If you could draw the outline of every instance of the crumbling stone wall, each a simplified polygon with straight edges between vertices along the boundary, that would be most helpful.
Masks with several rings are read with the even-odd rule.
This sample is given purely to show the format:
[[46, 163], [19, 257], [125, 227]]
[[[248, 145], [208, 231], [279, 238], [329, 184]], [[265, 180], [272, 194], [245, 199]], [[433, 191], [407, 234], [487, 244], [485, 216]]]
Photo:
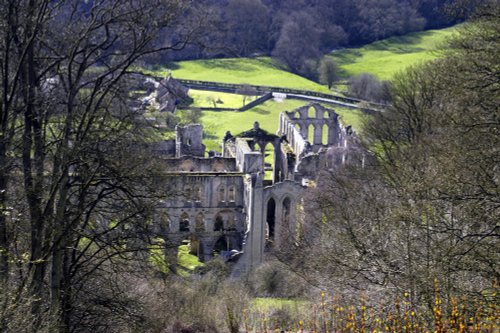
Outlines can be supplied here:
[[203, 129], [202, 125], [198, 124], [189, 124], [184, 126], [176, 126], [176, 157], [188, 156], [192, 156], [205, 157], [205, 145], [202, 143], [203, 139]]

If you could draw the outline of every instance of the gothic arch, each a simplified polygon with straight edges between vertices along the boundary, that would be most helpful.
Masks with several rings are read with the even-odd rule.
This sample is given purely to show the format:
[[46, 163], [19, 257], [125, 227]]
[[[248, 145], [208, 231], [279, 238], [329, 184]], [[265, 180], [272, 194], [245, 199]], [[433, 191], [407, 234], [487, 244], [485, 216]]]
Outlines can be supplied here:
[[218, 187], [217, 192], [217, 201], [219, 202], [223, 202], [227, 201], [225, 199], [226, 194], [225, 185], [222, 184]]
[[316, 110], [313, 106], [309, 106], [311, 107], [308, 107], [307, 112], [307, 117], [308, 119], [315, 118], [316, 118]]
[[307, 137], [305, 138], [309, 143], [314, 144], [314, 137], [315, 131], [315, 127], [312, 123], [307, 125]]
[[292, 214], [292, 208], [293, 210], [292, 200], [287, 196], [286, 195], [282, 202], [281, 219], [282, 233], [289, 233], [292, 223], [291, 224]]
[[324, 123], [322, 127], [322, 137], [321, 144], [326, 145], [328, 145], [329, 137], [329, 128], [328, 124]]
[[213, 252], [215, 253], [219, 253], [223, 251], [228, 251], [229, 249], [229, 243], [225, 236], [221, 236], [215, 243], [213, 248]]
[[214, 231], [223, 231], [224, 229], [224, 222], [221, 214], [219, 213], [217, 213], [216, 217], [215, 215], [214, 226]]
[[276, 200], [272, 197], [267, 201], [266, 208], [266, 224], [267, 228], [266, 229], [266, 239], [270, 241], [273, 241], [275, 237], [276, 217]]
[[189, 215], [185, 212], [181, 215], [179, 223], [179, 232], [189, 232], [190, 230], [190, 226]]
[[230, 185], [228, 189], [228, 201], [231, 202], [235, 202], [236, 200], [236, 190], [234, 185]]

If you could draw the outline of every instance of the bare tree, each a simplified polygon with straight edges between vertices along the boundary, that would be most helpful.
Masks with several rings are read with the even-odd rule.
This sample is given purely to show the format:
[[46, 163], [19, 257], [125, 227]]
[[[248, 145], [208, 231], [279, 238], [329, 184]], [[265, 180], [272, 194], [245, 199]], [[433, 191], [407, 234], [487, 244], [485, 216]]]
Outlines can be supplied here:
[[470, 295], [490, 295], [492, 282], [498, 278], [499, 228], [500, 207], [498, 200], [499, 187], [498, 154], [499, 139], [497, 109], [499, 77], [494, 74], [499, 64], [496, 54], [499, 50], [499, 9], [493, 6], [473, 24], [464, 27], [461, 36], [452, 41], [453, 48], [445, 59], [410, 69], [396, 78], [393, 83], [393, 106], [376, 116], [364, 129], [366, 145], [377, 157], [374, 164], [361, 168], [348, 166], [324, 173], [304, 207], [307, 217], [301, 244], [308, 254], [307, 260], [298, 257], [296, 269], [303, 269], [305, 274], [312, 269], [326, 274], [316, 274], [315, 279], [319, 285], [333, 284], [339, 290], [376, 292], [379, 299], [385, 294], [395, 295], [406, 291], [412, 304], [433, 309], [434, 279], [440, 280], [443, 297]]
[[320, 82], [327, 85], [329, 89], [331, 89], [333, 84], [338, 78], [338, 67], [334, 60], [328, 57], [324, 57], [320, 62], [318, 70]]
[[[82, 295], [80, 289], [94, 273], [141, 246], [139, 240], [133, 241], [138, 230], [146, 229], [147, 195], [140, 149], [132, 149], [141, 143], [141, 129], [129, 107], [129, 68], [144, 56], [158, 51], [181, 49], [198, 29], [197, 25], [177, 29], [190, 2], [164, 0], [136, 1], [31, 1], [6, 1], [1, 3], [1, 51], [0, 163], [0, 274], [3, 282], [16, 283], [21, 291], [25, 286], [29, 289], [32, 301], [33, 331], [37, 330], [41, 316], [47, 306], [58, 319], [54, 330], [64, 332], [76, 329], [74, 318], [77, 297]], [[154, 42], [160, 29], [176, 35], [175, 42], [157, 47]], [[9, 262], [22, 262], [23, 253], [29, 253], [29, 260], [14, 270], [9, 267]], [[8, 211], [17, 212], [15, 221]], [[133, 160], [125, 151], [135, 154]]]

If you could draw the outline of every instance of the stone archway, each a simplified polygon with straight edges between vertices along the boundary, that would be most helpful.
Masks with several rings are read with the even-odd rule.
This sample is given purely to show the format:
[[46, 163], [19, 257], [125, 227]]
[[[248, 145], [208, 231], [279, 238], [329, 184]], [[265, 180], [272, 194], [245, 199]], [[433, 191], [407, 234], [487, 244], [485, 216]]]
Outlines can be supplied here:
[[266, 240], [269, 241], [274, 241], [275, 237], [276, 217], [276, 202], [274, 198], [270, 198], [267, 203], [266, 218], [266, 224], [267, 228], [266, 235]]
[[214, 225], [214, 231], [223, 231], [224, 229], [224, 222], [222, 217], [221, 214], [218, 213], [215, 218]]
[[227, 240], [225, 236], [221, 236], [215, 243], [213, 248], [213, 252], [219, 254], [223, 251], [228, 251], [229, 249], [229, 245]]
[[187, 213], [183, 213], [180, 218], [179, 225], [179, 232], [188, 232], [190, 231], [190, 227], [189, 216]]

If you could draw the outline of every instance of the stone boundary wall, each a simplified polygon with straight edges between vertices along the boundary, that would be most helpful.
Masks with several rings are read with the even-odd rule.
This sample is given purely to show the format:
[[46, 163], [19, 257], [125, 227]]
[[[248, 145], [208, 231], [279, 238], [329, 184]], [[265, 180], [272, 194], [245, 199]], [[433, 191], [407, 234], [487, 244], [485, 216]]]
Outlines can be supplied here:
[[365, 109], [370, 110], [377, 111], [387, 106], [385, 105], [352, 98], [344, 97], [328, 94], [304, 90], [267, 86], [259, 86], [243, 84], [233, 84], [216, 82], [206, 81], [192, 80], [178, 79], [179, 82], [190, 88], [204, 90], [209, 90], [234, 93], [238, 90], [249, 86], [256, 89], [257, 92], [265, 94], [275, 92], [289, 94], [309, 96], [322, 98], [334, 101], [352, 104], [361, 104], [366, 105]]
[[247, 104], [238, 110], [240, 111], [244, 111], [248, 110], [269, 100], [273, 98], [273, 96], [272, 92], [270, 92], [266, 94]]

